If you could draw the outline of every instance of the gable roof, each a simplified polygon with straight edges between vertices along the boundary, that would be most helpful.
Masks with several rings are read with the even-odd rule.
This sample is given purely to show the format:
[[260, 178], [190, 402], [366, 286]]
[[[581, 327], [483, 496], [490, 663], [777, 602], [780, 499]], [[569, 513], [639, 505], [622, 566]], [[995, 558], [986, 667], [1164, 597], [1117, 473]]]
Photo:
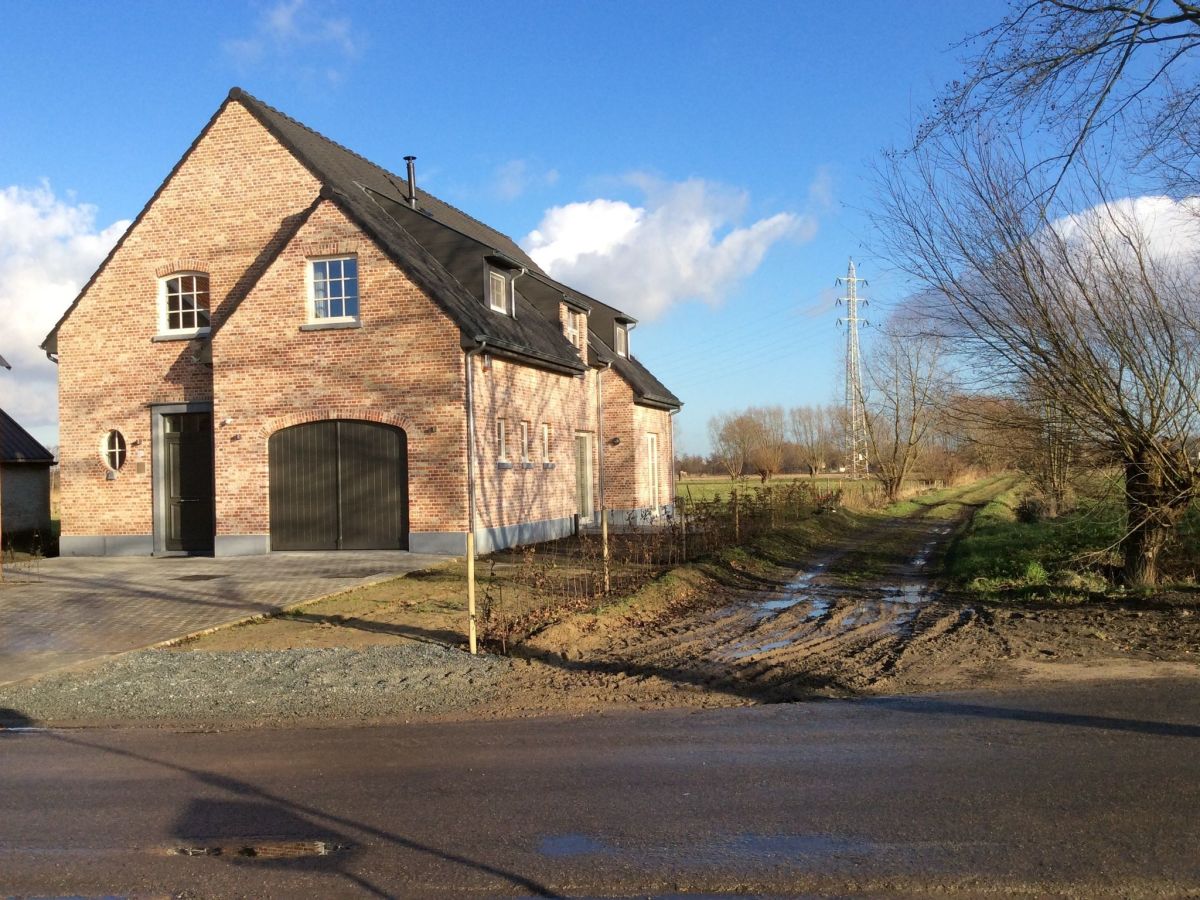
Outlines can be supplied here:
[[334, 202], [402, 269], [420, 285], [461, 329], [465, 346], [485, 344], [498, 353], [568, 374], [579, 374], [587, 369], [556, 323], [539, 314], [517, 285], [514, 316], [500, 315], [487, 308], [483, 295], [488, 254], [537, 276], [546, 277], [538, 266], [512, 239], [417, 188], [417, 211], [406, 203], [407, 181], [331, 140], [236, 87], [228, 98], [241, 104], [323, 184], [323, 194]]
[[54, 462], [53, 454], [36, 440], [2, 409], [0, 409], [0, 463], [38, 463], [50, 465]]
[[[498, 354], [565, 374], [577, 375], [587, 370], [577, 350], [565, 337], [558, 318], [559, 301], [600, 316], [596, 323], [633, 322], [634, 318], [554, 280], [511, 238], [417, 187], [415, 210], [407, 200], [409, 182], [235, 87], [127, 232], [127, 236], [230, 102], [239, 103], [322, 184], [321, 196], [335, 204], [439, 305], [461, 330], [463, 347], [485, 346]], [[488, 266], [497, 265], [514, 271], [514, 315], [498, 314], [489, 308], [484, 295]], [[676, 409], [680, 402], [638, 363], [616, 367], [640, 397]], [[124, 236], [41, 345], [53, 353], [55, 333], [124, 241]]]

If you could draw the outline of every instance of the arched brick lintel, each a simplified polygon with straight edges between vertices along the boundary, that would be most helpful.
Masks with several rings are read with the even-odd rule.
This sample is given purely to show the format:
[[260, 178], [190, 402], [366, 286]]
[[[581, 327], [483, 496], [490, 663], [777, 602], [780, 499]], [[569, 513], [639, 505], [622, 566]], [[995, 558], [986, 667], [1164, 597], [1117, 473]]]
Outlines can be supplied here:
[[267, 437], [283, 429], [297, 425], [320, 421], [335, 420], [353, 420], [366, 421], [398, 427], [409, 434], [413, 428], [412, 420], [401, 413], [358, 408], [331, 408], [308, 410], [270, 419], [263, 424], [260, 430], [261, 436]]

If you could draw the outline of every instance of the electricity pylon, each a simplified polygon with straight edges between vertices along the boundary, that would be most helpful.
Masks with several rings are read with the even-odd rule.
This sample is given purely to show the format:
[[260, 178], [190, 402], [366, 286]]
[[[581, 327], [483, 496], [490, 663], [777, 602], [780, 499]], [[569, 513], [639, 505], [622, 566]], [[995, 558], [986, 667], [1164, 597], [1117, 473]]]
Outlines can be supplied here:
[[851, 479], [863, 478], [868, 474], [868, 443], [866, 419], [863, 398], [858, 329], [859, 324], [858, 307], [860, 301], [865, 307], [867, 300], [857, 297], [857, 286], [859, 282], [867, 284], [866, 280], [857, 277], [854, 261], [850, 258], [846, 277], [837, 279], [836, 284], [845, 284], [847, 288], [846, 296], [838, 298], [838, 302], [846, 304], [847, 343], [845, 380], [846, 400], [846, 429], [847, 473]]

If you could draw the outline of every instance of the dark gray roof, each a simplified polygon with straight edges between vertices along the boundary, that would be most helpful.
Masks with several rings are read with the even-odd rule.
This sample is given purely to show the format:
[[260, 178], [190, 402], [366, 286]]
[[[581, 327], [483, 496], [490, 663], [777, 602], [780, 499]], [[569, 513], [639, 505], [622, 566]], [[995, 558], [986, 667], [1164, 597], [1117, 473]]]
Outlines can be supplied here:
[[[633, 318], [551, 278], [512, 239], [417, 187], [415, 211], [407, 202], [407, 178], [399, 177], [235, 87], [226, 100], [68, 309], [42, 345], [50, 354], [56, 351], [56, 331], [230, 101], [240, 103], [322, 183], [322, 196], [337, 204], [391, 259], [434, 299], [461, 330], [464, 348], [486, 344], [492, 350], [550, 370], [576, 375], [585, 369], [578, 352], [564, 336], [557, 315], [560, 300], [589, 313], [589, 344], [593, 346], [612, 330], [613, 322], [635, 322]], [[620, 358], [607, 349], [592, 352], [593, 361], [619, 360], [616, 370], [632, 385], [640, 402], [675, 408], [681, 403], [637, 361]], [[484, 295], [487, 269], [490, 262], [524, 270], [515, 282], [515, 316], [499, 315], [488, 308]]]
[[0, 355], [0, 367], [7, 369], [11, 369], [11, 365]]
[[524, 295], [525, 285], [518, 279], [515, 316], [500, 315], [487, 308], [483, 297], [488, 255], [504, 258], [542, 278], [547, 277], [513, 240], [417, 188], [418, 210], [412, 210], [406, 202], [407, 182], [239, 89], [230, 92], [230, 100], [239, 102], [322, 182], [326, 195], [343, 209], [411, 277], [435, 299], [462, 331], [465, 344], [473, 346], [483, 342], [502, 355], [511, 355], [541, 366], [573, 373], [585, 370], [578, 353], [564, 337], [556, 319], [551, 323]]
[[683, 402], [670, 391], [636, 358], [620, 356], [594, 333], [589, 332], [589, 361], [595, 366], [611, 366], [615, 372], [627, 382], [633, 390], [636, 403], [658, 408], [677, 409], [681, 408]]
[[1, 408], [0, 411], [0, 463], [32, 463], [51, 464], [55, 461], [53, 455], [27, 432]]

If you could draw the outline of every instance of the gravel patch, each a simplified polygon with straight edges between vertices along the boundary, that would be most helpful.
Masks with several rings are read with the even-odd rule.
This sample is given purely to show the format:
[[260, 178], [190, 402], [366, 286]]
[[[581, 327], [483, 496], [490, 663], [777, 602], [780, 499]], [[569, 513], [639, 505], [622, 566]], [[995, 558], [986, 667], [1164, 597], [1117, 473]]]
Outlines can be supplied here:
[[6, 709], [38, 722], [63, 724], [144, 723], [263, 724], [304, 721], [310, 723], [394, 719], [408, 713], [433, 714], [465, 709], [492, 698], [512, 662], [506, 658], [483, 655], [472, 657], [464, 652], [432, 644], [415, 642], [351, 650], [334, 648], [269, 651], [201, 651], [149, 650], [128, 654], [86, 671], [52, 675], [30, 682], [0, 688], [0, 717]]

